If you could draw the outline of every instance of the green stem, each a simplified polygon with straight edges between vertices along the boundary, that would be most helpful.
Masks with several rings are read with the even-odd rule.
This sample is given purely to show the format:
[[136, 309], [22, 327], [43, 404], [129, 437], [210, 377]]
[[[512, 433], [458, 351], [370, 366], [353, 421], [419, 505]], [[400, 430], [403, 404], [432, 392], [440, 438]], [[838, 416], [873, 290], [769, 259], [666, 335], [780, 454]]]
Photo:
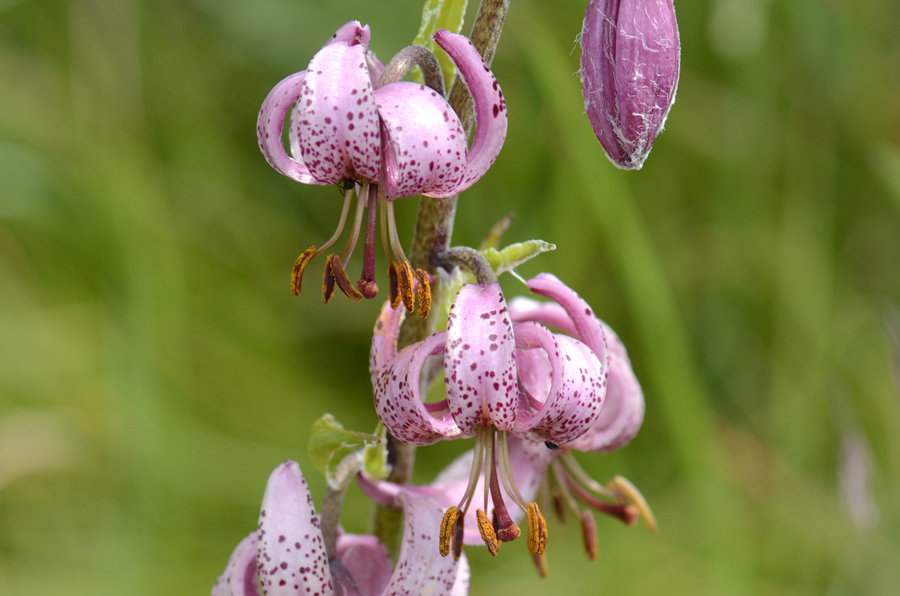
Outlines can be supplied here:
[[360, 461], [355, 453], [347, 456], [337, 467], [334, 474], [334, 481], [337, 486], [336, 489], [330, 486], [324, 499], [320, 521], [323, 534], [323, 540], [327, 555], [329, 560], [335, 559], [337, 555], [337, 532], [342, 507], [347, 488], [360, 469]]
[[473, 248], [467, 247], [455, 247], [448, 249], [437, 257], [437, 264], [445, 269], [449, 271], [458, 266], [468, 269], [474, 276], [478, 284], [490, 284], [496, 282], [497, 278], [490, 264], [484, 256]]
[[[432, 275], [436, 273], [436, 263], [442, 253], [449, 249], [455, 217], [458, 195], [446, 199], [420, 198], [409, 259], [413, 267], [422, 269]], [[491, 63], [502, 31], [510, 0], [482, 0], [469, 37], [489, 67]], [[393, 555], [397, 556], [402, 529], [402, 511], [376, 505], [373, 515], [373, 532]], [[401, 442], [388, 433], [387, 441], [388, 461], [392, 468], [387, 480], [399, 484], [408, 484], [411, 480], [415, 456], [415, 447]], [[423, 340], [434, 330], [436, 322], [435, 317], [440, 309], [434, 308], [430, 317], [424, 320], [418, 317], [406, 317], [399, 332], [398, 349]], [[474, 108], [471, 97], [460, 76], [456, 78], [450, 92], [448, 101], [458, 115], [465, 130], [471, 132], [474, 122]], [[442, 290], [439, 278], [432, 289], [434, 304], [439, 304]]]

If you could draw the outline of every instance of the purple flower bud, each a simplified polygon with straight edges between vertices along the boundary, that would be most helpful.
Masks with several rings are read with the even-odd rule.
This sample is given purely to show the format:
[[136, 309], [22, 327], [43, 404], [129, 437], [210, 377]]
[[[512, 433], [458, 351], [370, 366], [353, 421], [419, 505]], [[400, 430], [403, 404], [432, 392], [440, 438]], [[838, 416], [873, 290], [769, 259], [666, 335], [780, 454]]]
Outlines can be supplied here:
[[587, 10], [581, 37], [582, 52], [581, 75], [586, 110], [594, 132], [611, 162], [621, 169], [640, 169], [664, 123], [674, 101], [679, 76], [680, 46], [673, 0], [591, 0]]

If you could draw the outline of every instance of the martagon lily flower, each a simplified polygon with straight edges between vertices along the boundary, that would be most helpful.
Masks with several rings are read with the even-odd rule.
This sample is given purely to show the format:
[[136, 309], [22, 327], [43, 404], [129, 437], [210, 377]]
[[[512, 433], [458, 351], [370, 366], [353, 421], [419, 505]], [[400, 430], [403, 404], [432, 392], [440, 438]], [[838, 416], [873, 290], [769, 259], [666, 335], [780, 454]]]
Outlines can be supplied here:
[[[314, 245], [302, 253], [295, 264], [290, 286], [299, 295], [305, 265], [339, 239], [347, 218], [354, 188], [359, 196], [349, 239], [339, 255], [328, 256], [322, 297], [328, 303], [336, 286], [351, 299], [373, 298], [379, 290], [374, 278], [374, 251], [377, 210], [382, 210], [382, 242], [390, 254], [391, 302], [396, 306], [401, 298], [408, 311], [413, 312], [413, 277], [418, 280], [421, 317], [428, 315], [428, 278], [422, 270], [413, 272], [399, 242], [393, 215], [393, 200], [418, 194], [438, 198], [450, 197], [470, 187], [487, 172], [501, 150], [507, 131], [506, 103], [496, 80], [468, 38], [439, 29], [433, 38], [454, 61], [473, 98], [477, 125], [471, 148], [459, 118], [444, 98], [436, 60], [425, 48], [414, 46], [401, 53], [386, 67], [369, 51], [370, 29], [355, 21], [343, 25], [313, 58], [306, 70], [290, 76], [276, 85], [262, 105], [257, 124], [258, 145], [269, 164], [280, 173], [304, 184], [323, 185], [339, 184], [345, 195], [341, 218], [333, 237], [317, 249]], [[357, 242], [367, 208], [362, 276], [354, 288], [343, 269]], [[435, 74], [429, 86], [400, 80], [414, 63]], [[288, 138], [292, 155], [287, 155], [282, 138], [283, 120], [292, 108]]]
[[[599, 418], [605, 395], [609, 362], [604, 329], [589, 310], [576, 314], [576, 326], [592, 334], [592, 345], [566, 335], [551, 333], [544, 325], [531, 321], [514, 322], [498, 282], [486, 284], [464, 284], [451, 305], [447, 330], [397, 352], [396, 336], [403, 312], [386, 304], [375, 328], [370, 363], [376, 410], [385, 427], [400, 440], [417, 445], [429, 445], [443, 439], [474, 436], [476, 441], [466, 489], [455, 505], [448, 508], [441, 531], [441, 552], [447, 555], [452, 543], [454, 555], [461, 553], [465, 524], [482, 470], [488, 481], [483, 485], [484, 509], [476, 508], [476, 523], [482, 539], [494, 555], [500, 543], [518, 538], [520, 532], [504, 503], [510, 498], [528, 518], [528, 548], [536, 556], [546, 550], [546, 526], [537, 504], [518, 489], [507, 442], [507, 434], [533, 442], [556, 446], [573, 442], [590, 430]], [[424, 368], [431, 357], [443, 358], [446, 398], [438, 403], [424, 403], [420, 393]], [[530, 359], [541, 358], [546, 382], [534, 380]], [[493, 502], [493, 520], [487, 520], [488, 498]]]
[[406, 521], [403, 540], [397, 565], [394, 569], [385, 547], [373, 536], [339, 535], [333, 558], [326, 551], [320, 519], [316, 514], [307, 484], [296, 462], [288, 461], [276, 468], [270, 476], [263, 501], [258, 528], [238, 545], [212, 590], [212, 596], [260, 596], [259, 585], [266, 596], [330, 596], [334, 595], [383, 596], [401, 594], [430, 594], [434, 596], [465, 596], [468, 592], [469, 568], [466, 559], [456, 561], [436, 556], [433, 546], [442, 511], [434, 504], [412, 497], [401, 499]]
[[[653, 531], [657, 525], [648, 505], [638, 490], [624, 478], [617, 477], [606, 486], [600, 485], [585, 473], [572, 455], [572, 451], [610, 452], [625, 446], [637, 433], [643, 420], [644, 397], [621, 340], [608, 326], [596, 317], [588, 304], [557, 278], [549, 274], [541, 274], [527, 282], [532, 292], [550, 298], [554, 302], [542, 302], [517, 296], [509, 304], [509, 313], [513, 323], [537, 322], [562, 330], [595, 351], [606, 349], [609, 355], [609, 374], [605, 400], [600, 414], [586, 432], [570, 442], [558, 443], [512, 437], [508, 439], [507, 456], [508, 472], [521, 498], [527, 502], [534, 501], [549, 469], [554, 481], [557, 511], [562, 516], [566, 506], [571, 508], [582, 523], [586, 552], [591, 559], [597, 558], [596, 526], [592, 514], [577, 505], [579, 500], [590, 508], [618, 518], [631, 526], [640, 515]], [[494, 470], [481, 472], [473, 491], [472, 478], [477, 449], [463, 455], [441, 472], [431, 484], [416, 486], [403, 486], [371, 479], [363, 474], [359, 478], [360, 485], [373, 500], [385, 506], [398, 506], [397, 497], [406, 495], [427, 499], [444, 509], [456, 507], [470, 491], [475, 494], [492, 488]], [[546, 355], [540, 349], [519, 349], [516, 355], [519, 380], [528, 394], [546, 395], [552, 383], [552, 367]], [[388, 311], [376, 328], [376, 343], [386, 342], [399, 318]], [[463, 533], [464, 544], [479, 544], [482, 540], [475, 516], [469, 511]], [[503, 500], [510, 498], [505, 485], [498, 488]], [[515, 522], [522, 516], [520, 511], [511, 511], [511, 518]], [[537, 557], [540, 572], [546, 573], [545, 562]], [[373, 353], [373, 359], [384, 347], [379, 346]], [[434, 404], [424, 404], [429, 410]]]

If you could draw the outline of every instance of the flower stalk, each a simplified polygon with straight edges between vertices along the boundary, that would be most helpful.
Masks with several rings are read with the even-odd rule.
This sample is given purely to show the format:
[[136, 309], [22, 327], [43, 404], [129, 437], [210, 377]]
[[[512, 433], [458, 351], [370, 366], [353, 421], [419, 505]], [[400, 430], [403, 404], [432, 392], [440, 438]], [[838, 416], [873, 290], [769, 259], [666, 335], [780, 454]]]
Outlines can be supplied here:
[[[421, 269], [434, 277], [440, 255], [449, 249], [454, 225], [458, 195], [445, 198], [432, 198], [419, 201], [409, 260], [413, 269]], [[482, 0], [474, 21], [470, 39], [489, 67], [498, 44], [509, 5], [509, 0]], [[391, 468], [387, 480], [401, 485], [410, 483], [414, 464], [416, 446], [403, 443], [388, 433], [387, 440], [387, 458]], [[376, 504], [373, 514], [373, 532], [395, 556], [403, 527], [402, 512]], [[429, 318], [407, 317], [402, 324], [398, 337], [398, 350], [423, 340], [434, 330], [436, 323], [436, 309]], [[458, 75], [451, 88], [448, 101], [459, 117], [465, 132], [470, 135], [475, 119], [472, 98]], [[432, 289], [432, 301], [440, 301], [443, 289], [439, 281]]]

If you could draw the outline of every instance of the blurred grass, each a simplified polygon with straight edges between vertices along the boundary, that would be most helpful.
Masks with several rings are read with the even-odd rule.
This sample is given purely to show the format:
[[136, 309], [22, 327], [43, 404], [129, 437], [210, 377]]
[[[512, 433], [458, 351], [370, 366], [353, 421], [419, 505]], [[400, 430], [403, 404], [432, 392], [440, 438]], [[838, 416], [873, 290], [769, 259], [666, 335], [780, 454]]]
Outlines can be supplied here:
[[[518, 213], [507, 239], [544, 238], [559, 250], [522, 267], [523, 275], [552, 270], [585, 296], [624, 339], [647, 395], [647, 420], [638, 438], [622, 453], [579, 460], [600, 480], [621, 472], [643, 489], [662, 524], [659, 536], [599, 519], [601, 560], [583, 561], [577, 528], [551, 523], [550, 579], [539, 583], [523, 550], [511, 545], [494, 561], [473, 547], [474, 594], [522, 592], [728, 594], [895, 594], [900, 588], [900, 401], [900, 107], [900, 8], [887, 0], [853, 4], [714, 0], [677, 5], [684, 53], [681, 86], [666, 129], [641, 173], [618, 172], [605, 161], [583, 114], [577, 75], [583, 0], [515, 0], [494, 66], [510, 106], [510, 136], [493, 170], [460, 200], [455, 242], [472, 245], [507, 211]], [[320, 303], [314, 291], [294, 299], [287, 287], [289, 267], [300, 250], [327, 237], [339, 210], [337, 191], [296, 185], [274, 173], [259, 155], [253, 133], [258, 106], [275, 81], [303, 67], [335, 27], [355, 17], [373, 26], [373, 49], [385, 60], [416, 35], [420, 2], [298, 1], [25, 1], [0, 3], [0, 470], [0, 594], [206, 594], [240, 537], [253, 529], [266, 477], [285, 458], [298, 459], [319, 497], [324, 489], [305, 452], [308, 424], [328, 410], [349, 428], [371, 429], [375, 421], [366, 367], [369, 335], [379, 304]], [[447, 444], [419, 451], [417, 475], [423, 482], [465, 445]], [[366, 527], [365, 500], [352, 490], [343, 525], [357, 533]], [[397, 204], [401, 230], [411, 231], [414, 203]], [[523, 290], [508, 278], [509, 294]]]

